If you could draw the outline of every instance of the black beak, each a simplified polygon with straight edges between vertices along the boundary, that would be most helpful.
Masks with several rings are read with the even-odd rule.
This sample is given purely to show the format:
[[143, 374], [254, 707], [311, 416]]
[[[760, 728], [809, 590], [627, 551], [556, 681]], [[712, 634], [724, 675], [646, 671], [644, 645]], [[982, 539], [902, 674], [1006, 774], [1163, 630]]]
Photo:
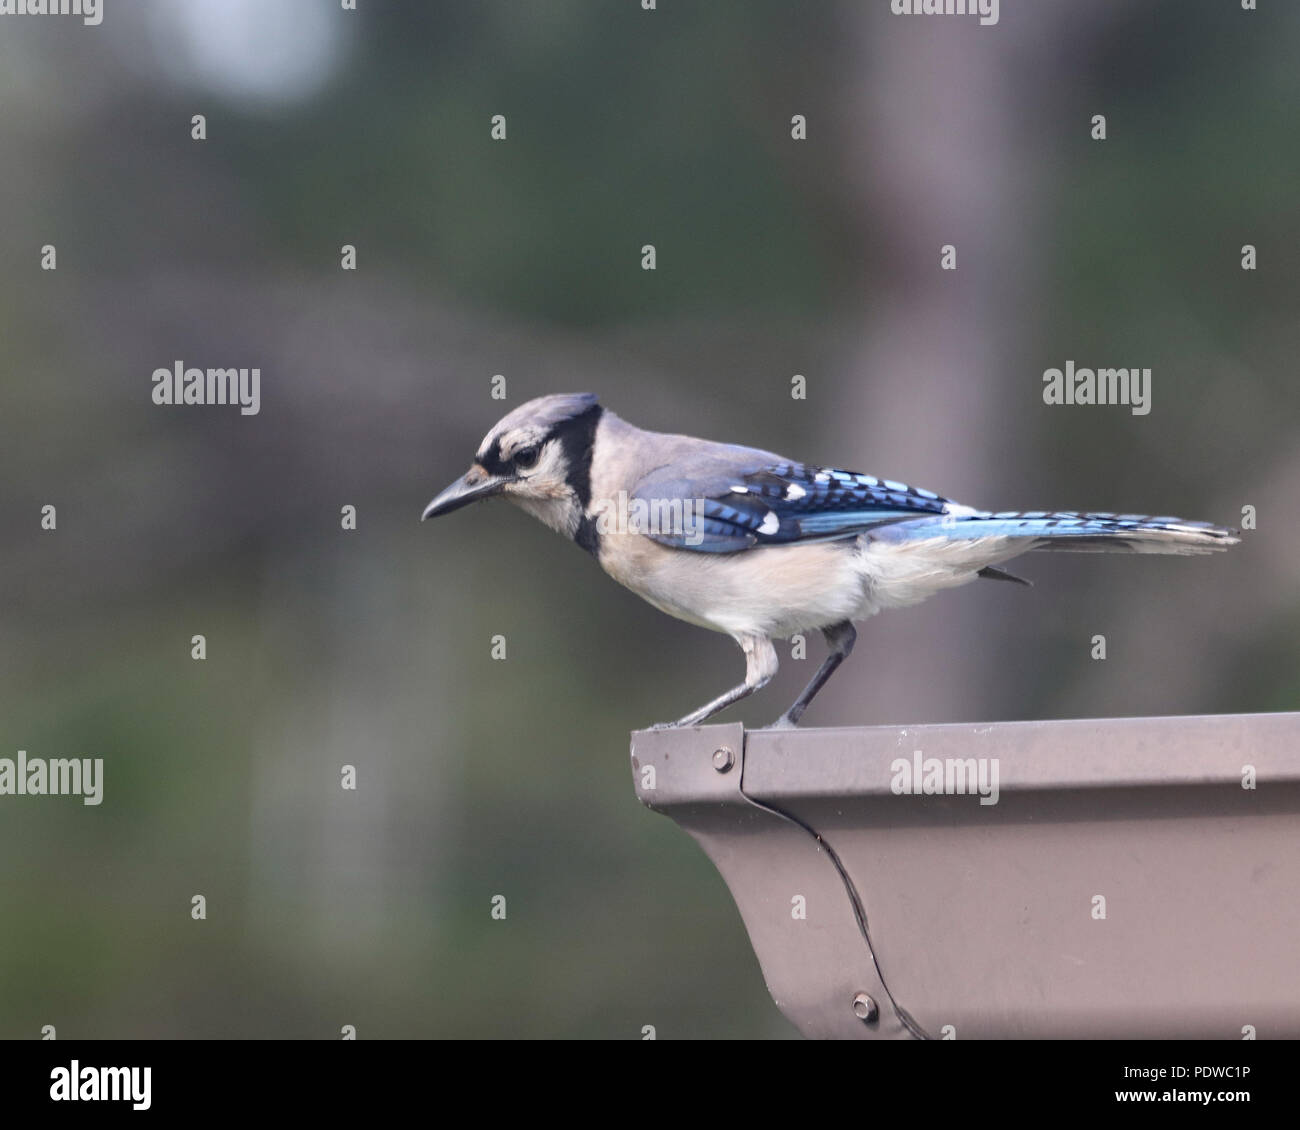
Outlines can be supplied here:
[[506, 477], [492, 475], [476, 464], [463, 476], [447, 487], [426, 506], [421, 521], [446, 514], [477, 501], [499, 493], [510, 480]]

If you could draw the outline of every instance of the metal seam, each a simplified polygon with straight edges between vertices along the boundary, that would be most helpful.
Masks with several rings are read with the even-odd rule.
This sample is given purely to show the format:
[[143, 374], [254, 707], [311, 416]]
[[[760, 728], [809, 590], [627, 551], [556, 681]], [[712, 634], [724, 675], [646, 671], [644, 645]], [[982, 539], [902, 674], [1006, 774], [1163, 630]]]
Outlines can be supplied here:
[[794, 815], [767, 803], [758, 800], [746, 793], [744, 787], [744, 756], [746, 743], [742, 743], [739, 789], [740, 794], [750, 803], [798, 826], [811, 836], [823, 849], [837, 871], [845, 888], [859, 929], [867, 948], [881, 986], [897, 1019], [915, 1039], [928, 1040], [933, 1039], [896, 1000], [887, 983], [872, 943], [864, 904], [853, 882], [838, 856], [827, 840], [813, 828]]

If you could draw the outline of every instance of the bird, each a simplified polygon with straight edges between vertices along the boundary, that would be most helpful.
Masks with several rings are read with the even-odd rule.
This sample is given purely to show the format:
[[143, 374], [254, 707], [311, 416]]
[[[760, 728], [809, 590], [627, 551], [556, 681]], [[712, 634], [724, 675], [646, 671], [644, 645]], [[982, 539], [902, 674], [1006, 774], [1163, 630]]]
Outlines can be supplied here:
[[439, 517], [493, 496], [506, 499], [586, 550], [609, 576], [668, 615], [733, 637], [745, 656], [745, 680], [677, 720], [651, 728], [693, 727], [766, 686], [779, 669], [775, 640], [820, 630], [830, 651], [808, 684], [772, 727], [791, 728], [855, 646], [855, 622], [980, 578], [1030, 583], [997, 567], [1026, 552], [1045, 550], [1196, 554], [1220, 551], [1239, 542], [1237, 530], [1200, 521], [1107, 512], [982, 510], [897, 481], [794, 460], [761, 449], [639, 429], [605, 408], [592, 393], [542, 395], [510, 411], [487, 432], [468, 471], [427, 503], [421, 520]]

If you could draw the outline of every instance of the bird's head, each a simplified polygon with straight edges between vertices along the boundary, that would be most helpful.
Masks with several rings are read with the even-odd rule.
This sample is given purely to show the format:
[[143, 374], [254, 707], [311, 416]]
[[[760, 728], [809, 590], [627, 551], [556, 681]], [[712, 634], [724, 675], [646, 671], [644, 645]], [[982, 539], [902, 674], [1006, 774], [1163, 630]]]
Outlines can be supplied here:
[[485, 436], [469, 471], [434, 498], [424, 510], [423, 519], [441, 516], [476, 501], [499, 495], [519, 505], [552, 528], [574, 538], [590, 499], [590, 466], [595, 433], [602, 411], [594, 394], [555, 394], [528, 401], [502, 418]]

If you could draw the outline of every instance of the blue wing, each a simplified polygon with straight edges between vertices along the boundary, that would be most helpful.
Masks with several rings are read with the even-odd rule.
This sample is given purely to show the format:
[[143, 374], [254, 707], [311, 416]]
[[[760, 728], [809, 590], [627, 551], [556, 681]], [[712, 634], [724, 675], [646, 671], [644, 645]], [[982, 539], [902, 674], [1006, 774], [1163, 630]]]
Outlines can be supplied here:
[[[864, 474], [798, 464], [759, 450], [710, 445], [712, 450], [699, 453], [689, 467], [671, 464], [658, 468], [639, 483], [632, 497], [648, 508], [650, 520], [641, 531], [663, 546], [722, 555], [760, 547], [852, 538], [865, 533], [883, 542], [898, 545], [941, 538], [951, 541], [1018, 543], [1017, 553], [1030, 550], [1117, 551], [1184, 554], [1212, 552], [1238, 543], [1237, 530], [1171, 517], [1072, 511], [983, 511], [958, 504], [926, 490]], [[997, 552], [997, 561], [1013, 555]]]
[[743, 470], [738, 459], [734, 471], [711, 460], [700, 476], [686, 477], [666, 467], [639, 483], [633, 496], [647, 506], [650, 514], [672, 515], [672, 521], [651, 521], [646, 535], [665, 546], [705, 553], [731, 553], [757, 547], [850, 538], [883, 524], [944, 514], [949, 501], [932, 492], [868, 475], [777, 460]]

